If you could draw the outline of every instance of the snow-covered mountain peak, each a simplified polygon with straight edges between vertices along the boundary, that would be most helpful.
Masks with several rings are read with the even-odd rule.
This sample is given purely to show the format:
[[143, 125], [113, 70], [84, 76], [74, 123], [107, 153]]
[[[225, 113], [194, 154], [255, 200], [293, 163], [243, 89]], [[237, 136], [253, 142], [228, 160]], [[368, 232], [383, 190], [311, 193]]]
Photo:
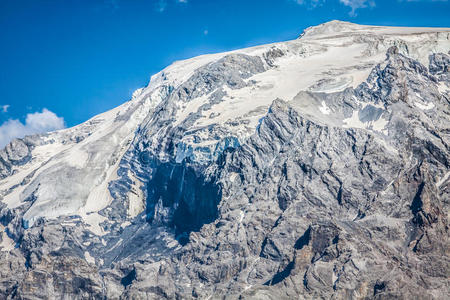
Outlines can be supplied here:
[[350, 32], [354, 32], [361, 29], [361, 25], [355, 24], [354, 23], [337, 20], [333, 20], [328, 22], [306, 28], [300, 36], [299, 38], [309, 38], [321, 36], [330, 36], [330, 35], [346, 33]]
[[449, 284], [445, 269], [448, 238], [449, 161], [450, 29], [380, 27], [333, 21], [307, 29], [300, 39], [177, 61], [152, 77], [148, 86], [137, 90], [130, 100], [75, 127], [13, 141], [0, 154], [0, 280], [0, 293], [33, 300], [43, 290], [42, 298], [185, 299], [243, 298], [247, 299], [350, 298], [440, 298]]
[[[0, 183], [2, 201], [11, 208], [31, 204], [24, 213], [24, 225], [31, 226], [39, 217], [54, 218], [65, 215], [79, 215], [99, 233], [98, 224], [107, 220], [106, 213], [98, 213], [109, 206], [117, 196], [117, 184], [126, 185], [119, 194], [126, 199], [134, 199], [134, 195], [147, 193], [140, 188], [149, 178], [145, 173], [148, 157], [165, 162], [181, 163], [187, 160], [205, 166], [216, 160], [227, 148], [238, 147], [256, 133], [275, 99], [286, 101], [303, 114], [318, 122], [343, 128], [358, 128], [371, 131], [378, 135], [388, 135], [388, 115], [383, 113], [385, 108], [379, 103], [364, 103], [351, 93], [364, 83], [372, 90], [376, 81], [366, 81], [377, 65], [382, 69], [386, 67], [386, 51], [393, 46], [403, 55], [409, 56], [427, 65], [429, 53], [447, 53], [450, 49], [449, 29], [403, 28], [360, 25], [338, 21], [331, 22], [308, 28], [300, 39], [221, 53], [204, 55], [174, 63], [152, 77], [148, 86], [135, 92], [131, 100], [117, 108], [93, 118], [85, 123], [70, 129], [26, 139], [31, 155], [25, 163], [5, 162]], [[410, 100], [418, 107], [432, 108], [432, 104], [418, 98]], [[133, 211], [138, 213], [145, 205], [134, 203]]]

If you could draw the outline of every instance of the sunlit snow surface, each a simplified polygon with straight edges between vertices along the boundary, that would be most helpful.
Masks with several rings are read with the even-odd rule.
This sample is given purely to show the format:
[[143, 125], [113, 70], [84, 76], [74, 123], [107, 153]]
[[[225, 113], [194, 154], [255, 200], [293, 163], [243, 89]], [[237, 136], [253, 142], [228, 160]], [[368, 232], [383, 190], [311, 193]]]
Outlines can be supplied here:
[[[370, 105], [376, 108], [376, 104], [362, 104], [349, 115], [338, 114], [324, 101], [315, 101], [310, 98], [300, 97], [302, 92], [331, 93], [341, 92], [348, 88], [355, 88], [367, 79], [373, 67], [385, 59], [387, 49], [393, 45], [398, 46], [400, 52], [416, 59], [427, 58], [429, 53], [449, 51], [448, 29], [425, 28], [395, 28], [357, 25], [343, 22], [331, 22], [307, 30], [299, 39], [224, 53], [206, 55], [183, 61], [178, 61], [152, 77], [148, 86], [136, 91], [131, 100], [78, 126], [41, 136], [38, 145], [32, 151], [32, 161], [18, 168], [14, 174], [0, 181], [0, 195], [9, 208], [18, 207], [28, 201], [34, 201], [24, 216], [24, 226], [29, 227], [40, 217], [51, 218], [76, 215], [81, 217], [93, 233], [100, 235], [105, 233], [99, 224], [107, 218], [97, 213], [112, 202], [108, 184], [116, 179], [120, 162], [135, 137], [140, 125], [152, 118], [154, 109], [167, 95], [167, 87], [174, 89], [191, 77], [197, 69], [232, 53], [240, 53], [252, 56], [259, 56], [264, 61], [266, 71], [256, 74], [244, 80], [249, 84], [241, 89], [232, 89], [223, 85], [225, 95], [220, 102], [212, 104], [210, 110], [201, 112], [201, 116], [192, 124], [192, 128], [207, 128], [212, 125], [221, 125], [236, 137], [235, 143], [241, 142], [254, 133], [259, 121], [266, 113], [272, 102], [277, 98], [290, 102], [304, 112], [314, 116], [318, 120], [336, 126], [360, 128], [385, 135], [388, 121], [381, 114], [371, 121], [361, 121], [361, 114]], [[190, 155], [195, 147], [216, 147], [218, 140], [199, 130], [200, 143], [187, 137], [179, 147], [178, 162]], [[126, 196], [129, 200], [128, 217], [133, 218], [143, 211], [143, 186], [138, 178], [133, 178], [134, 185]], [[210, 93], [186, 102], [179, 103], [173, 124], [180, 124], [210, 99]], [[421, 110], [431, 110], [434, 105], [417, 98], [414, 105]], [[265, 58], [268, 53], [276, 49], [280, 54], [270, 64]], [[233, 119], [243, 121], [236, 125], [228, 125]], [[155, 141], [159, 133], [155, 132]]]

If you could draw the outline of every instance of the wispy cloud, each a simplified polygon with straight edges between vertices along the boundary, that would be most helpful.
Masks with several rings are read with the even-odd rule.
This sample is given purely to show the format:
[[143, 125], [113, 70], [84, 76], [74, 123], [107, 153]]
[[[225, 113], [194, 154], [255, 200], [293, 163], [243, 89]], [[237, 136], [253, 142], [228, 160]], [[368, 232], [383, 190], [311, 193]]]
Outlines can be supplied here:
[[[350, 15], [351, 16], [356, 16], [356, 10], [362, 8], [370, 7], [374, 7], [375, 5], [375, 1], [373, 0], [339, 0], [339, 1], [342, 5], [347, 6], [351, 8]], [[326, 0], [290, 0], [295, 2], [300, 5], [303, 5], [310, 9], [315, 8], [324, 4], [328, 1]], [[431, 1], [448, 1], [446, 0], [428, 0]], [[422, 1], [420, 0], [405, 0], [408, 1]], [[401, 1], [403, 0], [398, 0]]]
[[370, 7], [374, 7], [375, 6], [375, 2], [372, 0], [339, 0], [343, 5], [348, 6], [351, 8], [350, 16], [356, 16], [356, 10], [362, 8]]
[[2, 148], [9, 143], [12, 139], [16, 138], [20, 138], [28, 135], [47, 132], [65, 128], [65, 123], [63, 118], [58, 116], [54, 113], [45, 108], [40, 112], [36, 112], [27, 114], [24, 124], [19, 120], [15, 119], [11, 119], [3, 123], [0, 127], [0, 147]]
[[298, 4], [300, 5], [304, 5], [309, 8], [314, 8], [324, 3], [326, 1], [324, 0], [292, 0], [294, 1]]
[[11, 105], [6, 104], [8, 105], [1, 105], [0, 108], [3, 113], [9, 112], [8, 111], [8, 110], [10, 106]]

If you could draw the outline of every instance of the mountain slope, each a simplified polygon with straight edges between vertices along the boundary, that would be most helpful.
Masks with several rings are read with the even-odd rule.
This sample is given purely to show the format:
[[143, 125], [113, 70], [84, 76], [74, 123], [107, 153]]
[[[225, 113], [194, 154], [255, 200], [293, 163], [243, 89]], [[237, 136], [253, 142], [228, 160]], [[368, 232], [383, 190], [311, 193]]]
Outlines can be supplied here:
[[0, 221], [2, 230], [0, 292], [18, 298], [62, 297], [75, 298], [103, 297], [112, 298], [240, 298], [371, 298], [414, 297], [444, 299], [449, 296], [448, 224], [449, 170], [450, 29], [378, 27], [333, 21], [306, 30], [297, 40], [199, 57], [175, 63], [152, 77], [148, 86], [135, 92], [132, 99], [121, 106], [73, 128], [14, 141], [0, 152]]

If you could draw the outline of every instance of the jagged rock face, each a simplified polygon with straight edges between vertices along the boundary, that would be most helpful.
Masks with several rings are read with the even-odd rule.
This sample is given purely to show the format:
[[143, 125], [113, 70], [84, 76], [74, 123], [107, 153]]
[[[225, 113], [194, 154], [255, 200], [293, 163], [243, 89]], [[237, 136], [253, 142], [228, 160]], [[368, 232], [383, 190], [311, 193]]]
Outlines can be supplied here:
[[76, 299], [103, 298], [122, 299], [314, 299], [318, 298], [355, 299], [447, 299], [450, 295], [450, 276], [448, 215], [450, 194], [449, 150], [450, 98], [450, 29], [372, 27], [340, 22], [330, 22], [308, 29], [298, 40], [202, 57], [176, 63], [154, 76], [146, 88], [136, 91], [132, 100], [118, 108], [71, 129], [15, 140], [0, 152], [0, 238], [0, 292], [4, 298], [33, 299], [47, 298]]
[[31, 158], [31, 153], [29, 145], [26, 144], [26, 140], [19, 139], [15, 139], [3, 149], [0, 152], [0, 178], [4, 178], [12, 174], [13, 166], [19, 166], [24, 164], [28, 162]]

